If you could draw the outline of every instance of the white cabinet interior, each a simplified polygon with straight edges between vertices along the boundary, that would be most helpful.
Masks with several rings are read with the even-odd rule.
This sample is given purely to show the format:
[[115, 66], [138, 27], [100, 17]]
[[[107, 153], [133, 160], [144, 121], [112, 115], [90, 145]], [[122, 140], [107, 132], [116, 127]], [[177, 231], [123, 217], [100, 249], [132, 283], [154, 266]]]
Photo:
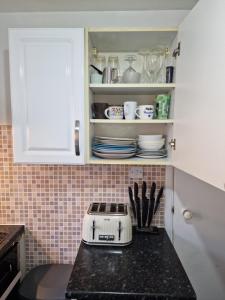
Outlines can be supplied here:
[[44, 164], [48, 163], [65, 164], [83, 164], [85, 159], [84, 122], [84, 29], [48, 29], [13, 29], [9, 31], [10, 47], [11, 100], [12, 104], [13, 137], [14, 141], [14, 161], [17, 163], [37, 163]]
[[[87, 93], [89, 110], [89, 137], [88, 141], [89, 155], [87, 159], [88, 163], [101, 164], [136, 164], [167, 165], [171, 164], [171, 151], [168, 146], [168, 158], [160, 159], [143, 159], [136, 157], [128, 159], [101, 159], [93, 156], [91, 149], [92, 141], [94, 136], [127, 137], [135, 138], [140, 134], [162, 134], [167, 136], [167, 144], [171, 137], [171, 129], [169, 129], [173, 124], [173, 110], [171, 108], [170, 119], [166, 120], [121, 120], [93, 119], [91, 108], [92, 103], [97, 102], [106, 102], [110, 105], [121, 105], [126, 101], [137, 101], [138, 105], [147, 104], [153, 104], [155, 96], [159, 94], [171, 94], [173, 103], [173, 91], [175, 87], [175, 83], [165, 84], [167, 83], [149, 83], [127, 84], [123, 83], [111, 84], [96, 84], [90, 83], [90, 76], [88, 75], [89, 88]], [[137, 60], [133, 66], [138, 73], [142, 71], [141, 57], [137, 53], [142, 49], [150, 49], [162, 46], [169, 49], [170, 56], [173, 50], [173, 45], [177, 35], [177, 29], [126, 29], [90, 28], [87, 32], [87, 36], [86, 40], [88, 44], [88, 48], [87, 58], [90, 64], [91, 49], [94, 47], [98, 50], [99, 55], [103, 55], [107, 58], [111, 55], [115, 55], [119, 57], [120, 69], [121, 75], [128, 66], [127, 62], [123, 60], [127, 54], [136, 54]], [[89, 71], [87, 68], [87, 75]]]

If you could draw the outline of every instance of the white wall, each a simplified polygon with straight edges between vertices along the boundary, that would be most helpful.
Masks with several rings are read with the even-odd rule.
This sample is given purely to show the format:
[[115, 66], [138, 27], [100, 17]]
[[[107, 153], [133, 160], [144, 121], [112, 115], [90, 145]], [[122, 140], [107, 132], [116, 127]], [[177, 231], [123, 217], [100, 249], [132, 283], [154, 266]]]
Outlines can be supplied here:
[[9, 78], [8, 55], [8, 28], [17, 27], [82, 27], [93, 26], [114, 27], [118, 26], [145, 27], [175, 27], [181, 22], [188, 12], [189, 11], [133, 11], [127, 12], [75, 12], [67, 13], [69, 12], [61, 13], [4, 13], [0, 14], [0, 124], [10, 124], [11, 120], [10, 107], [10, 89]]
[[[225, 192], [215, 188], [185, 173], [174, 169], [174, 200], [175, 212], [173, 220], [174, 230], [174, 245], [184, 266], [197, 294], [197, 300], [225, 300]], [[193, 219], [187, 222], [184, 219], [181, 212], [182, 208], [189, 208], [193, 213]]]

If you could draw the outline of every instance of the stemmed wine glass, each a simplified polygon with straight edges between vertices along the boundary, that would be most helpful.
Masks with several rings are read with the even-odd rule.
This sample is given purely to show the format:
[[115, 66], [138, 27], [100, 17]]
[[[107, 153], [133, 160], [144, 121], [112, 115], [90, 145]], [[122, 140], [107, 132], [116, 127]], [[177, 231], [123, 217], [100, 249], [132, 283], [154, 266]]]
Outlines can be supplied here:
[[143, 60], [142, 65], [142, 69], [140, 82], [142, 83], [146, 83], [151, 82], [151, 75], [149, 71], [149, 59], [150, 51], [147, 49], [143, 49], [139, 51], [139, 55], [141, 55], [143, 57], [142, 62]]
[[150, 50], [149, 61], [149, 72], [151, 75], [151, 82], [161, 83], [165, 82], [165, 66], [166, 54], [168, 51], [168, 49], [166, 48], [158, 48]]

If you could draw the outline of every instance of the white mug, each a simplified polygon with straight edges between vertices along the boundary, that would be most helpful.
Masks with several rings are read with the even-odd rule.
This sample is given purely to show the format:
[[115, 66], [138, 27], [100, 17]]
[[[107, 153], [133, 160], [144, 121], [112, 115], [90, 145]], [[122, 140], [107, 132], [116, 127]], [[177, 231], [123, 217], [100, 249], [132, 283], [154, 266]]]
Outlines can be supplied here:
[[154, 113], [154, 106], [152, 105], [140, 105], [136, 110], [136, 116], [140, 119], [153, 119]]
[[131, 120], [135, 119], [136, 115], [137, 102], [133, 101], [126, 101], [128, 102], [124, 102], [124, 113], [125, 119], [130, 120]]
[[106, 109], [104, 113], [105, 113], [106, 118], [111, 119], [117, 120], [119, 119], [123, 119], [123, 107], [121, 106], [110, 106], [110, 107]]

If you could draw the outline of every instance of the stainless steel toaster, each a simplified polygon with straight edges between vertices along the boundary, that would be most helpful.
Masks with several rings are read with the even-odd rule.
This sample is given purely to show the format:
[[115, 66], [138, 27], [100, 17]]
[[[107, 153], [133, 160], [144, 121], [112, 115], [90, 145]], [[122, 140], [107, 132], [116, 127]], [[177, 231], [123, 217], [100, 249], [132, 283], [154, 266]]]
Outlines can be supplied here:
[[88, 210], [84, 217], [83, 221], [82, 240], [86, 243], [92, 245], [107, 245], [124, 246], [130, 244], [132, 240], [132, 225], [130, 211], [128, 204], [118, 203], [95, 203], [90, 204], [90, 205]]

